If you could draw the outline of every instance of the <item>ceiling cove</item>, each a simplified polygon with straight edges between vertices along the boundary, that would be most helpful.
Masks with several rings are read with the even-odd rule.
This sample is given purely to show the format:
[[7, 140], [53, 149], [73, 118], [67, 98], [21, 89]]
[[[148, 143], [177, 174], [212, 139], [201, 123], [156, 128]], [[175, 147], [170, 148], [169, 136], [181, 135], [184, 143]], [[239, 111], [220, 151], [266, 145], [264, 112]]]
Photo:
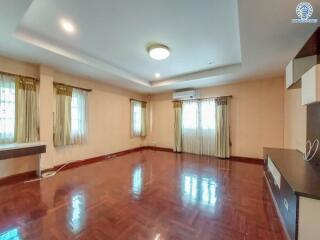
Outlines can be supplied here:
[[[15, 30], [14, 36], [18, 39], [51, 52], [100, 70], [110, 73], [137, 84], [150, 88], [169, 85], [179, 82], [202, 79], [236, 71], [241, 65], [241, 53], [238, 11], [237, 0], [232, 0], [227, 3], [221, 3], [221, 1], [200, 1], [199, 10], [194, 9], [194, 1], [169, 1], [165, 4], [161, 1], [150, 1], [138, 0], [138, 3], [129, 3], [123, 0], [110, 0], [106, 1], [92, 0], [90, 6], [95, 14], [88, 13], [87, 1], [39, 0], [34, 0], [28, 9]], [[155, 43], [166, 45], [170, 51], [170, 55], [167, 59], [160, 61], [149, 58], [148, 47]], [[173, 10], [156, 13], [150, 9], [156, 9], [164, 10], [166, 7]], [[230, 16], [227, 22], [217, 21], [221, 16]]]
[[[285, 67], [320, 24], [293, 24], [291, 20], [296, 18], [296, 2], [291, 0], [271, 0], [267, 1], [235, 0], [222, 1], [218, 0], [151, 0], [126, 1], [122, 0], [91, 0], [89, 5], [87, 0], [2, 0], [0, 11], [1, 20], [0, 37], [0, 55], [30, 63], [47, 65], [58, 71], [103, 82], [142, 93], [153, 93], [186, 88], [197, 88], [221, 85], [246, 80], [256, 80], [283, 76]], [[165, 45], [171, 52], [166, 59], [160, 61], [150, 57], [148, 47], [156, 44]], [[320, 19], [320, 0], [308, 0], [314, 9], [313, 18]]]

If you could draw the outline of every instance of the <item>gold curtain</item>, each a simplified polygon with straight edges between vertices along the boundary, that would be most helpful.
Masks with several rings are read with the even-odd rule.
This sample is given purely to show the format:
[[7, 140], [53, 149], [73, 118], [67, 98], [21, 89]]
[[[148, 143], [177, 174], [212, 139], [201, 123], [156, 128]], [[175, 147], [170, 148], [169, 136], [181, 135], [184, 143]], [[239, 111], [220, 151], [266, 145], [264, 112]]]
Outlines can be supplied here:
[[146, 112], [147, 104], [146, 102], [142, 102], [141, 105], [141, 137], [145, 137], [146, 135], [146, 129], [147, 129], [146, 124], [147, 120], [146, 122], [146, 116], [147, 110]]
[[28, 77], [16, 76], [16, 96], [15, 94], [16, 101], [16, 107], [15, 105], [16, 110], [15, 133], [15, 141], [19, 143], [34, 142], [39, 140], [39, 125], [38, 102], [38, 91], [37, 80]]
[[229, 110], [230, 101], [229, 97], [222, 97], [216, 99], [216, 131], [215, 144], [216, 156], [222, 158], [229, 158], [230, 156], [230, 130], [229, 123], [230, 125]]
[[182, 102], [180, 101], [175, 101], [173, 102], [174, 108], [174, 148], [174, 152], [181, 152], [182, 150]]
[[72, 144], [71, 135], [71, 109], [72, 91], [72, 87], [56, 84], [55, 87], [55, 94], [56, 108], [54, 120], [54, 145], [57, 146], [63, 146]]

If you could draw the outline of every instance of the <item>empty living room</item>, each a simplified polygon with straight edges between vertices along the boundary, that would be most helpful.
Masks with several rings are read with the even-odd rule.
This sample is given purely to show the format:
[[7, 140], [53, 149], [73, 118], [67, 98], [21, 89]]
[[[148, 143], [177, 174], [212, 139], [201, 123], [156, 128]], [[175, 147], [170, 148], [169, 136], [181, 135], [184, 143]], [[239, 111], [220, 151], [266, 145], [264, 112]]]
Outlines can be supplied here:
[[0, 10], [0, 240], [261, 240], [320, 240], [320, 1], [271, 0], [267, 1], [241, 0], [138, 0], [134, 1], [114, 0], [2, 0]]

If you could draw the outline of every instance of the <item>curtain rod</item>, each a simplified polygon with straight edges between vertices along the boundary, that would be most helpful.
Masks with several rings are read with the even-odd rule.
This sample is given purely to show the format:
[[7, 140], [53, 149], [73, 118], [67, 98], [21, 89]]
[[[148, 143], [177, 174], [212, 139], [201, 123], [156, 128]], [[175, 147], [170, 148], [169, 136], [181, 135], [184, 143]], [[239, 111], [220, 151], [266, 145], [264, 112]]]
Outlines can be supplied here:
[[234, 97], [231, 95], [227, 95], [225, 96], [212, 97], [198, 98], [194, 98], [183, 100], [173, 100], [173, 102], [176, 101], [183, 101], [198, 100], [202, 100], [211, 99], [215, 99], [225, 97], [230, 98]]
[[39, 78], [29, 76], [17, 74], [15, 74], [3, 71], [0, 71], [0, 74], [11, 76], [13, 76], [17, 77], [15, 76], [29, 78], [34, 79], [38, 81], [39, 81]]
[[139, 100], [132, 98], [130, 98], [130, 101], [139, 101], [137, 102], [148, 103], [145, 101]]
[[88, 89], [74, 86], [62, 83], [57, 82], [53, 82], [54, 85], [60, 85], [68, 87], [70, 87], [85, 91], [90, 92], [92, 91], [92, 89]]

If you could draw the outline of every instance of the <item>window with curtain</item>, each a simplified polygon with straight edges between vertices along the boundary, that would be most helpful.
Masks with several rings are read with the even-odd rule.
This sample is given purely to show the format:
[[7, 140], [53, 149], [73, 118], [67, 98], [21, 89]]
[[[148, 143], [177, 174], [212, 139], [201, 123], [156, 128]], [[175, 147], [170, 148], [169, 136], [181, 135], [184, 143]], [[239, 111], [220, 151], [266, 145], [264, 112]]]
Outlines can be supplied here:
[[183, 101], [182, 106], [182, 151], [191, 153], [207, 155], [215, 155], [215, 125], [216, 127], [215, 118], [215, 99], [204, 99], [202, 100], [197, 100]]
[[72, 144], [84, 144], [87, 140], [87, 91], [75, 88], [61, 84], [55, 84], [55, 96], [56, 106], [54, 128], [54, 142], [55, 146], [64, 146]]
[[133, 100], [131, 100], [131, 135], [134, 137], [142, 137], [146, 136], [146, 103], [141, 101]]
[[1, 75], [0, 76], [0, 143], [10, 143], [14, 142], [15, 130], [15, 80], [13, 76]]
[[79, 90], [81, 89], [76, 89], [74, 88], [72, 92], [71, 105], [71, 133], [72, 143], [78, 144], [83, 143], [86, 141], [87, 131], [87, 91]]
[[38, 91], [37, 80], [31, 77], [15, 76], [7, 74], [0, 74], [0, 144], [9, 143], [18, 142], [16, 143], [34, 142], [39, 139], [38, 103]]

